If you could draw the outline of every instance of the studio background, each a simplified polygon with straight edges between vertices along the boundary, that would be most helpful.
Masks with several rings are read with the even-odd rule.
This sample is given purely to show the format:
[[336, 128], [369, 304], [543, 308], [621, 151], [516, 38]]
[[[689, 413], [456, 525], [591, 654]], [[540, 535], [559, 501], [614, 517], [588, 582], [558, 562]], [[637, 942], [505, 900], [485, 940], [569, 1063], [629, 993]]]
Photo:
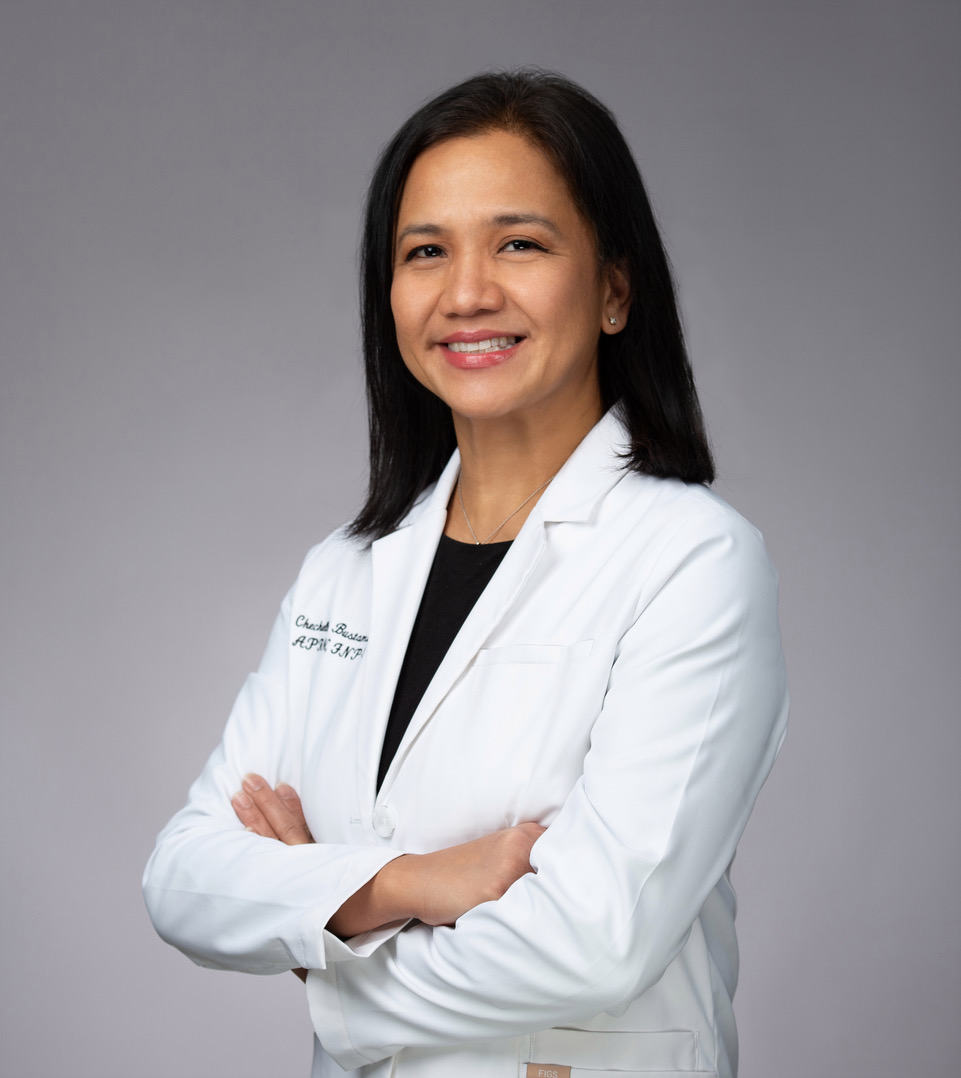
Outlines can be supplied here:
[[794, 703], [788, 740], [743, 840], [733, 874], [740, 898], [742, 1078], [894, 1078], [954, 1075], [961, 1048], [958, 665], [959, 405], [959, 3], [951, 2], [700, 0], [309, 2], [305, 0], [4, 0], [0, 9], [0, 436], [2, 440], [3, 946], [0, 1071], [11, 1078], [308, 1075], [311, 1032], [299, 981], [201, 971], [154, 936], [140, 898], [140, 876], [157, 831], [186, 798], [307, 548], [359, 508], [367, 461], [355, 283], [361, 198], [378, 148], [421, 100], [478, 69], [534, 63], [566, 72], [613, 107], [636, 153], [674, 258], [695, 372], [721, 470], [718, 491], [762, 529], [782, 581], [781, 617]]

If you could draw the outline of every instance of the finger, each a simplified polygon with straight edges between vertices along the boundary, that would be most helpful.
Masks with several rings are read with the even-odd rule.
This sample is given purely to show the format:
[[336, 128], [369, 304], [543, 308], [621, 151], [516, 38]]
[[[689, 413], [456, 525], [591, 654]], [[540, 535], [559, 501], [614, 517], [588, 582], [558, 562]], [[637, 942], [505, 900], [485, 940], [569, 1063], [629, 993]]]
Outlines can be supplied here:
[[277, 793], [293, 817], [303, 829], [308, 842], [313, 842], [299, 796], [293, 788], [286, 783], [280, 783], [276, 788]]
[[278, 794], [260, 775], [249, 774], [243, 778], [243, 789], [260, 810], [278, 839], [288, 845], [305, 844], [312, 841], [304, 821], [293, 814]]
[[303, 822], [306, 827], [306, 823], [300, 799], [293, 787], [286, 783], [279, 783], [275, 789], [277, 794], [287, 808], [291, 815]]
[[244, 791], [240, 791], [231, 798], [231, 804], [241, 823], [249, 830], [263, 837], [277, 839], [277, 836], [259, 808]]

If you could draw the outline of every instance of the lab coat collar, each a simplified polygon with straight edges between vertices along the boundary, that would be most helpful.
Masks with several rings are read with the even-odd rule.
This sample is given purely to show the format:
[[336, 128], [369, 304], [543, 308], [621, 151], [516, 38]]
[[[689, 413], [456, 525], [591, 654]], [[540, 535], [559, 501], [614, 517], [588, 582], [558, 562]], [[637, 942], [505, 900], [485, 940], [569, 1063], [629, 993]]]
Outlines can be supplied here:
[[[538, 502], [528, 518], [534, 527], [539, 522], [585, 521], [589, 519], [597, 502], [613, 487], [623, 474], [630, 442], [629, 434], [614, 410], [605, 413], [584, 438], [561, 468]], [[401, 524], [401, 528], [416, 524], [423, 516], [446, 511], [458, 479], [460, 468], [460, 452], [456, 449], [435, 485], [426, 492]]]
[[535, 507], [530, 517], [546, 522], [585, 521], [590, 519], [596, 505], [624, 474], [626, 462], [625, 456], [630, 442], [628, 432], [613, 410], [609, 410], [588, 433], [562, 467]]

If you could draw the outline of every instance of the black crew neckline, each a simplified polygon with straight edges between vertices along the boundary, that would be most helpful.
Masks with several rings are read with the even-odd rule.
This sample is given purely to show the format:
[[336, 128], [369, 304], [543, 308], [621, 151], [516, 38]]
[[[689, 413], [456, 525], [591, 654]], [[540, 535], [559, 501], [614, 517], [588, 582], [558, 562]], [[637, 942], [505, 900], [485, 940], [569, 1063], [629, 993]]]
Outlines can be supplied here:
[[459, 548], [479, 550], [502, 550], [508, 547], [512, 544], [513, 540], [506, 540], [488, 543], [478, 543], [458, 540], [448, 536], [445, 532], [441, 534], [441, 543], [453, 549]]

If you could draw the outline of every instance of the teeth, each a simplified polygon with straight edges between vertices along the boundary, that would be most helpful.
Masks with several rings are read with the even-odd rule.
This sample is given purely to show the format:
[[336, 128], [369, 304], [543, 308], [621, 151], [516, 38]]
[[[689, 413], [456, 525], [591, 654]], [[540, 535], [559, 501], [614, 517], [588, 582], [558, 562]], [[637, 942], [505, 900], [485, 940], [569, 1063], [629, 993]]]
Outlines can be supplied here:
[[449, 342], [447, 346], [451, 351], [459, 353], [470, 353], [487, 352], [506, 349], [517, 343], [518, 337], [499, 337], [477, 342]]

